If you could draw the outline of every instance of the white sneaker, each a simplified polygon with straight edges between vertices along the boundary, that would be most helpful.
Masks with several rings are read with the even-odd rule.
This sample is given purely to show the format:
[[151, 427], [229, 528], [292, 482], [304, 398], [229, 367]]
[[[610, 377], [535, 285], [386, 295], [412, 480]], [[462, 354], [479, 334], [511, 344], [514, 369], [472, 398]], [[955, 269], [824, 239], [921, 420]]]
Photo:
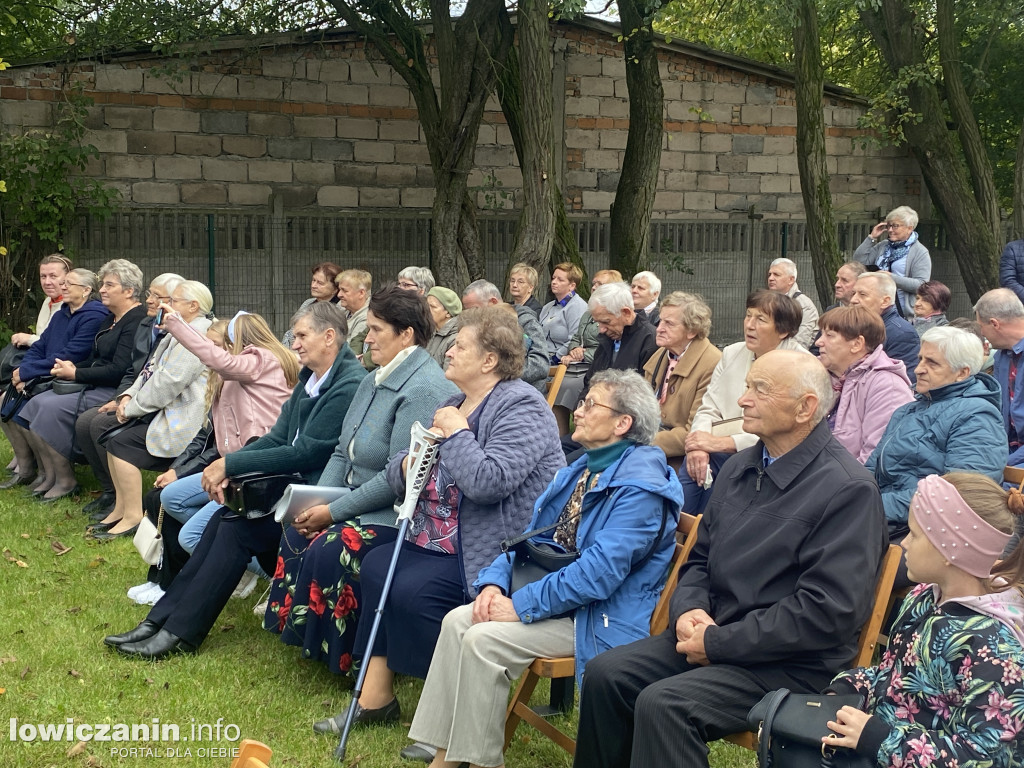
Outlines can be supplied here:
[[159, 585], [155, 585], [154, 588], [140, 596], [137, 602], [141, 605], [146, 605], [153, 606], [164, 596], [165, 592]]
[[247, 570], [243, 575], [241, 579], [231, 595], [232, 598], [247, 598], [254, 590], [258, 581], [258, 577], [253, 573]]
[[127, 597], [135, 602], [139, 596], [158, 586], [155, 582], [148, 581], [142, 584], [135, 586], [127, 590]]
[[253, 613], [262, 620], [266, 613], [269, 604], [269, 600], [258, 603], [254, 608]]

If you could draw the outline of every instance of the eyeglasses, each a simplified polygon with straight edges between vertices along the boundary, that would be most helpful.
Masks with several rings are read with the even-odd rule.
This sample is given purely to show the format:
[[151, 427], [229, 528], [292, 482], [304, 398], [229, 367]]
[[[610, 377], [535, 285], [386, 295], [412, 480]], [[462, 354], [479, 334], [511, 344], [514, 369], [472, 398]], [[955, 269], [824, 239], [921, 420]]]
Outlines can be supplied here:
[[597, 402], [592, 398], [582, 399], [576, 404], [576, 410], [586, 413], [592, 410], [595, 406], [605, 408], [617, 414], [623, 415], [623, 412], [610, 406]]
[[118, 282], [106, 281], [101, 283], [101, 287], [109, 289], [121, 288], [122, 284]]
[[398, 280], [398, 286], [403, 289], [408, 290], [419, 290], [419, 286], [415, 283], [411, 281], [407, 280]]
[[82, 284], [65, 282], [61, 282], [61, 287], [65, 289], [73, 287], [82, 289], [86, 289], [88, 287]]
[[148, 289], [145, 293], [145, 297], [147, 300], [152, 298], [158, 301], [156, 302], [169, 302], [171, 297], [168, 295], [166, 296], [158, 294]]
[[184, 302], [188, 303], [192, 300], [182, 297], [171, 297], [168, 302], [173, 305], [178, 302]]
[[885, 226], [889, 229], [897, 229], [906, 228], [908, 225], [896, 222], [887, 222]]

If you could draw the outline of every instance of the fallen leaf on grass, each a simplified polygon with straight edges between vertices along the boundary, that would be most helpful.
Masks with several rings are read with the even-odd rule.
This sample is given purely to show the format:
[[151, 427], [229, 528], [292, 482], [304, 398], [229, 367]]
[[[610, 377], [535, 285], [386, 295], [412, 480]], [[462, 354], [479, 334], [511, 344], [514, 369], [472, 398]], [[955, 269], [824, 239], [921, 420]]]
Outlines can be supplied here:
[[224, 624], [220, 629], [221, 632], [227, 632], [232, 630], [235, 628], [234, 625], [230, 624]]
[[89, 768], [100, 768], [101, 763], [98, 757], [94, 756], [91, 756], [86, 760], [85, 765]]
[[70, 614], [76, 614], [82, 611], [82, 609], [79, 605], [74, 607], [70, 608], [65, 611]]
[[152, 685], [154, 682], [155, 681], [151, 678], [146, 678], [144, 682], [148, 685]]
[[356, 768], [360, 765], [361, 761], [367, 757], [367, 755], [358, 755], [348, 764], [348, 768]]
[[0, 695], [4, 695], [6, 692], [6, 688], [0, 688]]
[[20, 675], [21, 680], [22, 679], [23, 681], [30, 672], [30, 668], [27, 664], [22, 671]]
[[87, 568], [96, 568], [107, 561], [101, 556], [98, 556], [88, 563]]
[[17, 566], [23, 568], [27, 568], [29, 567], [27, 563], [19, 559], [14, 561]]
[[22, 539], [31, 539], [30, 534], [26, 533], [23, 533], [20, 535]]
[[50, 547], [57, 556], [61, 556], [71, 551], [74, 547], [68, 547], [58, 540], [54, 539], [50, 541]]
[[0, 657], [0, 665], [7, 663], [17, 662], [17, 659], [12, 655], [8, 656]]
[[73, 757], [78, 755], [85, 751], [88, 745], [88, 741], [80, 741], [70, 748], [69, 748], [66, 754], [67, 757]]
[[81, 677], [81, 673], [74, 669], [70, 669], [72, 670], [69, 670], [68, 674], [74, 678], [79, 678]]

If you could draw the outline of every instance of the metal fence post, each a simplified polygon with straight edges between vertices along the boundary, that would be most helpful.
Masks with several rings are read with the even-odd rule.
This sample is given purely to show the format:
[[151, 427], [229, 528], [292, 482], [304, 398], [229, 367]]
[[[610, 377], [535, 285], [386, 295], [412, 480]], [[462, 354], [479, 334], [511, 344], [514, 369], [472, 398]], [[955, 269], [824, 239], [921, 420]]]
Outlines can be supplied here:
[[208, 277], [208, 286], [214, 299], [214, 306], [216, 306], [216, 238], [215, 215], [211, 213], [207, 215]]

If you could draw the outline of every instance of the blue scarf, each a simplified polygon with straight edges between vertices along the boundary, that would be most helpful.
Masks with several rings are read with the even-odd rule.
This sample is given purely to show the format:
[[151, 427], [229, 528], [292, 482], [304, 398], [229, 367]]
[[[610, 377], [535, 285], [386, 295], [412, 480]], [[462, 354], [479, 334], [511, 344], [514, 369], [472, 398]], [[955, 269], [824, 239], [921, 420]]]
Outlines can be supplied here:
[[906, 258], [912, 244], [918, 240], [918, 233], [914, 230], [909, 237], [904, 241], [889, 241], [886, 248], [885, 252], [877, 264], [880, 270], [885, 271], [892, 271], [892, 265]]

